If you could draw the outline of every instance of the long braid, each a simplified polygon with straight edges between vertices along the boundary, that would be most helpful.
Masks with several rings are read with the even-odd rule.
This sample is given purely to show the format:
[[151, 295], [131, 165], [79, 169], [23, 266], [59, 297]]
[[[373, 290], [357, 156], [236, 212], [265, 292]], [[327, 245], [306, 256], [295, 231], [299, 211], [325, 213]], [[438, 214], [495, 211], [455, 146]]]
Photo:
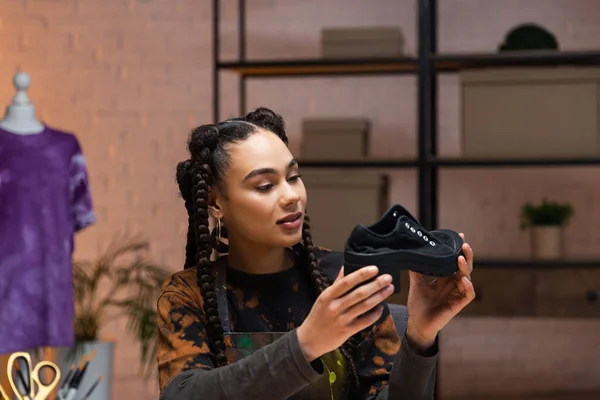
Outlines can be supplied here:
[[[304, 219], [302, 235], [305, 253], [306, 265], [313, 283], [317, 289], [319, 294], [332, 284], [331, 280], [321, 269], [319, 265], [319, 261], [316, 255], [316, 249], [312, 241], [312, 237], [310, 229], [310, 221], [307, 215], [305, 214]], [[349, 339], [341, 346], [340, 350], [346, 359], [355, 384], [359, 385], [359, 379], [354, 360], [354, 349]]]
[[192, 189], [191, 174], [191, 164], [189, 160], [178, 163], [176, 176], [181, 195], [184, 200], [186, 209], [188, 214], [188, 226], [186, 246], [186, 253], [184, 269], [190, 268], [196, 266], [196, 242], [194, 229], [193, 214]]
[[[192, 133], [192, 140], [190, 144], [190, 150], [193, 155], [198, 153], [198, 157], [192, 157], [192, 177], [193, 185], [192, 189], [193, 213], [193, 218], [196, 243], [196, 264], [198, 280], [202, 297], [207, 332], [213, 352], [216, 356], [216, 366], [226, 365], [228, 361], [225, 352], [225, 344], [223, 334], [223, 328], [218, 313], [217, 298], [215, 290], [215, 281], [212, 272], [212, 263], [210, 258], [214, 244], [209, 227], [208, 199], [209, 191], [213, 178], [211, 166], [212, 162], [212, 151], [216, 145], [218, 130], [213, 126], [204, 126]], [[200, 144], [199, 152], [193, 151]]]

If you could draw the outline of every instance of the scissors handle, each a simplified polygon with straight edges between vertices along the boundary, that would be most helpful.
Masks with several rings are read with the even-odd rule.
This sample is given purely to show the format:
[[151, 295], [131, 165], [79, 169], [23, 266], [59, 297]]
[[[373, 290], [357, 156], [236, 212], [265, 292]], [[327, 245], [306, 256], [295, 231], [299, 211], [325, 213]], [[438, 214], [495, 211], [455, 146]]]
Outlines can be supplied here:
[[[51, 393], [55, 388], [57, 386], [60, 379], [60, 370], [57, 365], [51, 362], [47, 361], [42, 361], [37, 364], [32, 372], [32, 378], [38, 387], [38, 391], [31, 400], [46, 400]], [[40, 378], [40, 374], [43, 368], [47, 368], [51, 370], [54, 376], [50, 382], [45, 385]]]
[[0, 400], [11, 400], [5, 392], [2, 386], [0, 384], [0, 396], [1, 396]]
[[[31, 357], [29, 353], [23, 352], [15, 352], [10, 355], [7, 366], [9, 372], [8, 375], [8, 379], [11, 387], [18, 400], [32, 400], [33, 383], [31, 373]], [[15, 362], [17, 365], [17, 369], [15, 369]]]

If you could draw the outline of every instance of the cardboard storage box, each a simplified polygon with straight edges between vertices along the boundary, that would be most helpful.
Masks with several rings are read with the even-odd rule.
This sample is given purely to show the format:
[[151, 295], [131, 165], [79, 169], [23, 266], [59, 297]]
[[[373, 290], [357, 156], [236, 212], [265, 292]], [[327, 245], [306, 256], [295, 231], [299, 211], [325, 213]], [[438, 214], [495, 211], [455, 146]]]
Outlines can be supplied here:
[[599, 98], [600, 68], [580, 68], [562, 67], [555, 68], [494, 69], [462, 72], [460, 76], [462, 89], [462, 138], [463, 156], [471, 158], [486, 158], [565, 157], [594, 156], [599, 154]]
[[305, 119], [302, 124], [302, 143], [301, 156], [303, 159], [318, 160], [358, 160], [363, 159], [368, 156], [369, 150], [369, 137], [370, 123], [368, 119], [352, 118], [315, 118], [313, 119]]
[[341, 27], [335, 28], [322, 28], [321, 35], [322, 56], [325, 58], [375, 58], [398, 57], [403, 56], [404, 50], [404, 40], [401, 29], [395, 27]]
[[325, 171], [311, 170], [303, 168], [303, 181], [306, 187], [308, 197], [307, 212], [311, 222], [313, 241], [316, 245], [329, 248], [338, 251], [343, 251], [344, 244], [351, 231], [357, 223], [371, 224], [381, 217], [389, 206], [388, 200], [389, 194], [389, 179], [387, 175], [373, 171], [355, 170]]

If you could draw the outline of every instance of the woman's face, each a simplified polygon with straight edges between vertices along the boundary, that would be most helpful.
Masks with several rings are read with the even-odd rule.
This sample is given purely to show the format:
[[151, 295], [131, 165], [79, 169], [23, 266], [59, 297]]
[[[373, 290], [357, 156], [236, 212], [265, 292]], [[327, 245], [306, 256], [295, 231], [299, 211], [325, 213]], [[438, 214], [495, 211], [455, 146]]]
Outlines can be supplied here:
[[305, 187], [299, 176], [297, 163], [282, 140], [271, 132], [261, 129], [245, 140], [227, 147], [231, 158], [230, 168], [223, 175], [226, 196], [217, 193], [215, 199], [224, 223], [226, 224], [230, 241], [250, 241], [258, 244], [277, 247], [288, 247], [302, 241], [302, 229], [307, 197]]

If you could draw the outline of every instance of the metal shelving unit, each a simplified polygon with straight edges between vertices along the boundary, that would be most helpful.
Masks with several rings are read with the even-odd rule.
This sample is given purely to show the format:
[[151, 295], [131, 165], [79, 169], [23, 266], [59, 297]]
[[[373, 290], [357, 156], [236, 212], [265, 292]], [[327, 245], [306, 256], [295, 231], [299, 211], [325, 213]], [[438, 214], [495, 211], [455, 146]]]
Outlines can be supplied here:
[[[568, 158], [492, 159], [448, 158], [438, 157], [438, 136], [437, 131], [438, 75], [458, 72], [462, 70], [492, 67], [590, 66], [600, 66], [600, 51], [491, 53], [487, 54], [439, 54], [437, 47], [437, 0], [417, 0], [418, 39], [418, 53], [416, 57], [404, 57], [377, 59], [356, 59], [334, 60], [318, 59], [247, 61], [246, 56], [246, 0], [238, 0], [238, 34], [239, 46], [238, 59], [230, 62], [221, 61], [219, 54], [219, 0], [213, 0], [213, 55], [214, 59], [213, 80], [213, 119], [219, 121], [220, 71], [236, 72], [239, 77], [239, 113], [243, 115], [246, 111], [246, 84], [248, 79], [302, 78], [308, 76], [351, 76], [380, 75], [397, 76], [416, 75], [418, 82], [417, 107], [418, 111], [417, 146], [417, 157], [413, 159], [379, 159], [360, 161], [300, 161], [304, 167], [325, 168], [416, 169], [418, 174], [418, 191], [419, 219], [423, 226], [430, 230], [438, 227], [438, 173], [441, 168], [502, 168], [600, 166], [600, 157]], [[543, 269], [578, 268], [600, 268], [600, 260], [537, 261], [524, 259], [477, 259], [477, 268], [492, 269], [534, 268]]]
[[[213, 117], [216, 122], [219, 118], [220, 71], [236, 72], [239, 76], [239, 114], [246, 113], [246, 82], [253, 78], [298, 78], [313, 76], [416, 75], [418, 82], [418, 106], [417, 159], [376, 159], [361, 161], [303, 161], [302, 166], [314, 168], [415, 168], [418, 173], [418, 190], [419, 220], [427, 229], [435, 229], [438, 225], [438, 173], [440, 168], [478, 168], [591, 166], [600, 165], [600, 158], [589, 158], [475, 159], [438, 157], [437, 146], [437, 104], [438, 100], [437, 79], [439, 74], [454, 73], [462, 70], [492, 67], [530, 67], [572, 65], [583, 66], [600, 65], [600, 51], [491, 53], [487, 54], [437, 54], [437, 0], [417, 0], [418, 38], [418, 57], [404, 57], [377, 59], [351, 59], [339, 60], [317, 59], [250, 61], [246, 60], [246, 0], [238, 0], [238, 34], [239, 48], [237, 60], [228, 62], [221, 61], [219, 56], [220, 42], [219, 0], [213, 0], [213, 52], [214, 58], [213, 81]], [[523, 259], [523, 264], [527, 265], [528, 261]]]

